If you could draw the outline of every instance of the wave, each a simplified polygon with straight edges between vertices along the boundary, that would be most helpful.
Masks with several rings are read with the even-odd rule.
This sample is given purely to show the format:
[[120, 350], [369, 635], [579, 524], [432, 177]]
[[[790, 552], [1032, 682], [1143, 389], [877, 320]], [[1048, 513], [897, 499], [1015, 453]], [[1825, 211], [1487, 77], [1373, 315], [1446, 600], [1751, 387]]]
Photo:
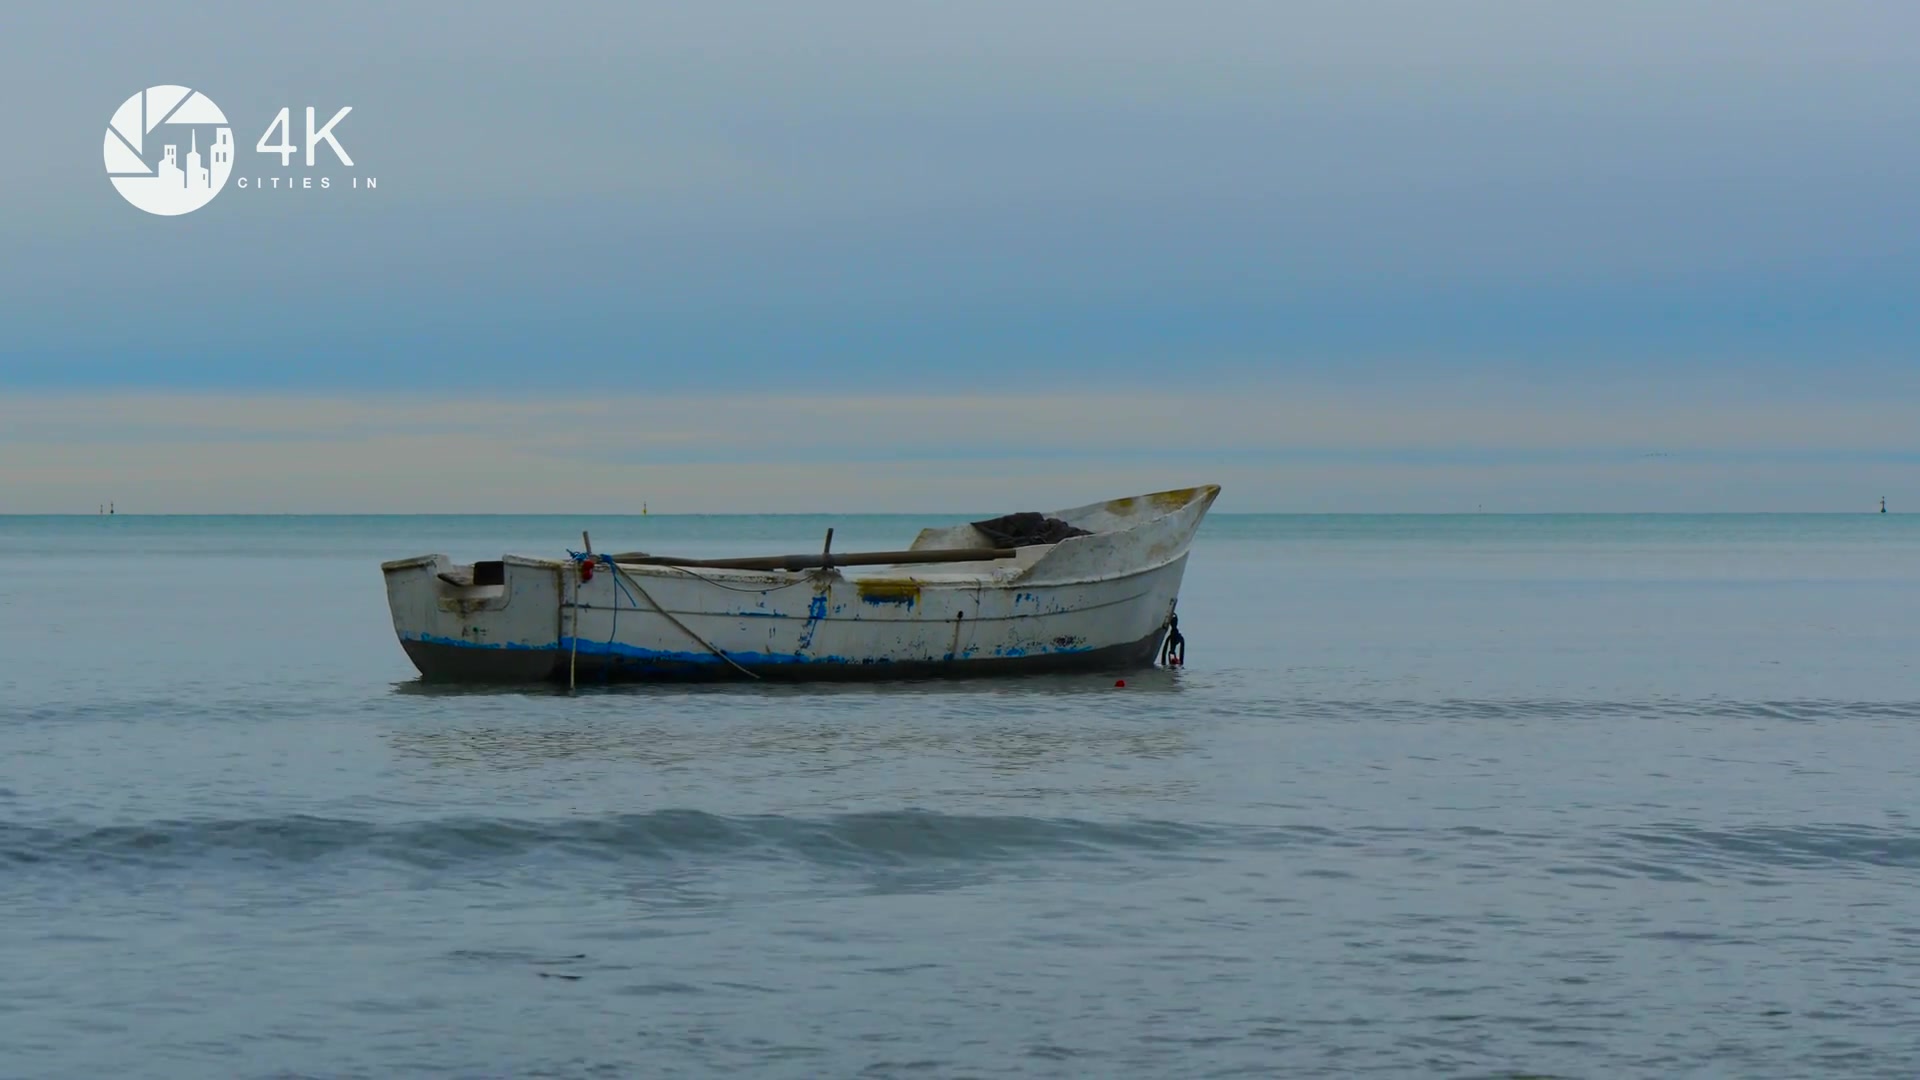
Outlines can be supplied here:
[[1862, 701], [1827, 699], [1752, 700], [1661, 698], [1638, 700], [1522, 699], [1445, 699], [1434, 701], [1409, 700], [1275, 699], [1247, 702], [1213, 709], [1213, 713], [1238, 716], [1249, 713], [1284, 718], [1414, 720], [1593, 719], [1623, 717], [1758, 719], [1812, 722], [1843, 719], [1920, 720], [1920, 701]]
[[1161, 821], [1106, 823], [1072, 819], [954, 815], [915, 810], [804, 818], [779, 815], [720, 816], [687, 809], [546, 821], [476, 818], [390, 823], [312, 816], [183, 820], [107, 826], [35, 826], [0, 823], [0, 866], [31, 864], [164, 866], [213, 857], [296, 864], [343, 855], [368, 855], [431, 868], [474, 860], [511, 859], [543, 852], [606, 860], [669, 860], [713, 855], [786, 860], [837, 866], [885, 865], [934, 860], [997, 860], [1037, 856], [1096, 857], [1141, 852], [1170, 854], [1259, 840], [1255, 830], [1231, 826], [1197, 826]]
[[1353, 859], [1422, 860], [1523, 877], [1541, 873], [1693, 880], [1723, 876], [1752, 877], [1782, 872], [1853, 873], [1920, 868], [1920, 828], [1833, 823], [1723, 827], [1677, 821], [1569, 832], [1520, 831], [1465, 824], [1449, 826], [1192, 824], [1160, 820], [1104, 822], [1067, 818], [946, 814], [919, 809], [806, 817], [779, 815], [724, 816], [686, 809], [546, 820], [475, 817], [393, 822], [310, 816], [177, 820], [108, 826], [0, 824], [0, 874], [36, 868], [89, 870], [182, 868], [217, 862], [273, 868], [361, 858], [426, 869], [554, 858], [616, 863], [783, 862], [819, 868], [864, 871], [1038, 861], [1151, 859], [1219, 862], [1249, 851], [1295, 849], [1294, 868], [1305, 876], [1354, 873]]
[[1720, 829], [1680, 824], [1665, 824], [1642, 829], [1622, 830], [1617, 836], [1622, 843], [1651, 854], [1657, 853], [1667, 862], [1728, 870], [1743, 868], [1920, 868], [1920, 830], [1852, 824], [1760, 826]]

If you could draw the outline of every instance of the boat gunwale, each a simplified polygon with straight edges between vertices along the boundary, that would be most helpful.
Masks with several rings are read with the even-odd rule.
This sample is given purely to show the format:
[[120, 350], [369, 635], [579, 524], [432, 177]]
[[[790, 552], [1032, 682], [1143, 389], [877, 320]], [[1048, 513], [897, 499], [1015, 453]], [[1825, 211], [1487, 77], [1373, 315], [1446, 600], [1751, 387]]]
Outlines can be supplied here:
[[[847, 576], [832, 568], [813, 568], [801, 571], [720, 569], [701, 569], [698, 573], [688, 572], [688, 568], [657, 564], [615, 563], [622, 572], [679, 581], [703, 582], [711, 578], [724, 578], [730, 587], [757, 579], [767, 582], [767, 589], [751, 591], [775, 591], [794, 586], [810, 576], [830, 576], [851, 584], [894, 581], [909, 582], [923, 588], [971, 591], [987, 588], [1014, 591], [1025, 591], [1035, 587], [1050, 588], [1118, 581], [1154, 571], [1187, 556], [1188, 551], [1184, 549], [1164, 559], [1111, 574], [1065, 578], [1050, 578], [1037, 582], [1014, 578], [995, 580], [986, 575], [921, 578], [902, 575]], [[523, 557], [515, 560], [518, 565], [560, 571], [573, 564], [575, 560]], [[431, 560], [450, 557], [442, 555], [428, 555], [400, 561], [394, 569], [411, 569], [431, 565]], [[670, 576], [656, 571], [680, 571], [684, 576]], [[767, 575], [784, 575], [780, 578], [771, 578]]]
[[[859, 569], [874, 572], [873, 576], [849, 575], [837, 566], [813, 567], [802, 570], [753, 569], [726, 567], [691, 568], [658, 563], [614, 562], [624, 573], [666, 577], [653, 571], [682, 571], [687, 579], [719, 578], [731, 585], [758, 581], [767, 583], [770, 590], [791, 587], [805, 577], [827, 573], [854, 584], [864, 580], [910, 580], [922, 586], [974, 589], [984, 587], [1011, 588], [1025, 585], [1068, 586], [1116, 580], [1116, 574], [1047, 579], [1039, 582], [1022, 582], [1018, 576], [1001, 581], [992, 580], [996, 570], [1019, 568], [1024, 575], [1063, 544], [1119, 536], [1136, 531], [1188, 511], [1198, 502], [1210, 503], [1221, 492], [1218, 484], [1203, 484], [1192, 487], [1153, 492], [1053, 511], [1053, 516], [1100, 508], [1119, 502], [1145, 500], [1176, 493], [1191, 493], [1189, 498], [1172, 508], [1117, 528], [1098, 531], [1043, 545], [1028, 545], [1020, 550], [1034, 554], [979, 562], [1002, 565], [993, 570], [945, 578], [886, 572], [923, 563], [874, 564]], [[516, 565], [560, 570], [578, 560], [504, 553], [499, 561]], [[415, 556], [381, 563], [383, 573], [429, 566], [436, 560], [445, 559], [457, 566], [463, 565], [442, 552]], [[1142, 567], [1137, 572], [1153, 570], [1187, 554], [1185, 544], [1178, 554]]]

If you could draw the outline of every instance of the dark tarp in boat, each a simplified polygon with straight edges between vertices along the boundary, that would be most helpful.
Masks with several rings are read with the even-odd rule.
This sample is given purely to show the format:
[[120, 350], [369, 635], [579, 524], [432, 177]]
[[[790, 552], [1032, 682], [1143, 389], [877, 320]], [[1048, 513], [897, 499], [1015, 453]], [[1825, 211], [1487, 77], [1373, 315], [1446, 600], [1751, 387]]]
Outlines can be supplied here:
[[1090, 531], [1076, 527], [1061, 519], [1047, 516], [1037, 512], [1020, 512], [983, 521], [973, 522], [972, 527], [982, 533], [996, 547], [1019, 547], [1057, 543], [1070, 537], [1091, 535]]

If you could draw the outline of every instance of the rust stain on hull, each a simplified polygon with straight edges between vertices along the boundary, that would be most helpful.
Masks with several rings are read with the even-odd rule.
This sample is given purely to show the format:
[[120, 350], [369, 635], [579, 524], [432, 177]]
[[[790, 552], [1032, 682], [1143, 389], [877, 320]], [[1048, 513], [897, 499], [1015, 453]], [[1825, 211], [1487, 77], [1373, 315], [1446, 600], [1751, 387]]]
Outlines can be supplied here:
[[1167, 513], [1179, 510], [1195, 500], [1203, 489], [1194, 487], [1111, 500], [1105, 503], [1102, 508], [1118, 517], [1134, 514], [1143, 506], [1156, 512]]
[[1199, 497], [1200, 488], [1188, 488], [1166, 491], [1144, 496], [1158, 510], [1169, 512], [1180, 509]]

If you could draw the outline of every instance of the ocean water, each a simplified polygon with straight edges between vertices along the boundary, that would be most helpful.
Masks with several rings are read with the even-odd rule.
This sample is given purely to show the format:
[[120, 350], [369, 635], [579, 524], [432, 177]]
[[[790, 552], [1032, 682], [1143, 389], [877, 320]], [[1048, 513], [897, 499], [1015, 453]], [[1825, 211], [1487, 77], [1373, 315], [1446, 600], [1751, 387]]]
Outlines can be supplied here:
[[0, 518], [0, 1077], [1305, 1076], [1920, 1076], [1920, 516], [1212, 517], [1194, 549], [1180, 605], [1190, 664], [1182, 671], [927, 685], [466, 690], [420, 687], [392, 636], [377, 561], [413, 554], [562, 553], [588, 528], [598, 548], [710, 554], [809, 550], [832, 525], [839, 549], [903, 544], [923, 519], [770, 517]]

